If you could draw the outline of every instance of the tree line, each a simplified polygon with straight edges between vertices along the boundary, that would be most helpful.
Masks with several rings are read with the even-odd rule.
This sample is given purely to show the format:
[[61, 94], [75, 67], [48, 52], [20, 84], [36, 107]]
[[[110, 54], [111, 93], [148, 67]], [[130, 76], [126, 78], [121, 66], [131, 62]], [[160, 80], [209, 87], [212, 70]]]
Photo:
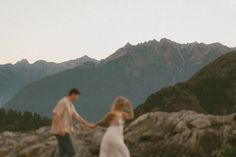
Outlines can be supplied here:
[[0, 132], [7, 131], [27, 132], [37, 129], [44, 126], [48, 126], [51, 124], [51, 120], [49, 118], [43, 117], [38, 114], [30, 112], [21, 112], [10, 109], [9, 110], [2, 108], [0, 108]]

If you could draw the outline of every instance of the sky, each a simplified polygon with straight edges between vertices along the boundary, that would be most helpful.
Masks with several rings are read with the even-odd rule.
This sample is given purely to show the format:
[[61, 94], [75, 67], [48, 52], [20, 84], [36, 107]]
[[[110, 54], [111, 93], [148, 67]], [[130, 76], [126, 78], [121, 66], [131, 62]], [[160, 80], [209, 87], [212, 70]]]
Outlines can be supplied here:
[[219, 42], [228, 46], [236, 47], [236, 0], [0, 0], [0, 64], [10, 63], [14, 63], [24, 58], [29, 60], [31, 63], [41, 59], [49, 61], [59, 62], [77, 58], [86, 54], [91, 57], [98, 59], [105, 58], [127, 43], [135, 44], [154, 39], [168, 38], [174, 41], [182, 43], [187, 43], [196, 41], [208, 43]]

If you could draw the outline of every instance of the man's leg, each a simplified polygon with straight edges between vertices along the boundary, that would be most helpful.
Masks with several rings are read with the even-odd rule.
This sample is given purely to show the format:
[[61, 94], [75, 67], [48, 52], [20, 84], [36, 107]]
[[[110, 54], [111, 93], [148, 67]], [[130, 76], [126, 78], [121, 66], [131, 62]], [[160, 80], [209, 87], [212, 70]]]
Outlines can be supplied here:
[[65, 152], [64, 149], [64, 137], [60, 136], [57, 135], [56, 137], [58, 142], [59, 150], [59, 155], [60, 157], [64, 157]]
[[57, 137], [60, 139], [57, 141], [61, 141], [58, 143], [62, 143], [58, 145], [60, 146], [58, 147], [61, 147], [60, 156], [61, 154], [63, 155], [59, 157], [74, 157], [75, 153], [75, 152], [72, 142], [71, 138], [69, 134], [65, 134], [65, 136], [63, 137]]

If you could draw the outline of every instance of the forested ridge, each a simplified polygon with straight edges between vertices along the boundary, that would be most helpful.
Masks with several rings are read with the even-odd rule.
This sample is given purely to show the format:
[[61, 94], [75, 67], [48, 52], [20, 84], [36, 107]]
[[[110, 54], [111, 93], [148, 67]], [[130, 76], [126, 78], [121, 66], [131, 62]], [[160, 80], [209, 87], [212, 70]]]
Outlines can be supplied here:
[[7, 131], [11, 131], [28, 132], [37, 129], [43, 126], [48, 126], [51, 124], [51, 120], [49, 118], [43, 117], [38, 114], [30, 112], [21, 112], [10, 109], [9, 110], [2, 108], [0, 108], [0, 132]]

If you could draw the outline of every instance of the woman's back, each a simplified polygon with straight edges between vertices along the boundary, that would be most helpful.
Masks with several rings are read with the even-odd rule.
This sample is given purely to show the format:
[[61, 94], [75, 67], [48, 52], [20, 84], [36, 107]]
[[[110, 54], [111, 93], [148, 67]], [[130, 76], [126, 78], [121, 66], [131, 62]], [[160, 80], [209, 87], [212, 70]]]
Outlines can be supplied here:
[[99, 124], [102, 124], [107, 123], [109, 126], [104, 135], [102, 142], [100, 152], [100, 156], [98, 157], [130, 157], [130, 154], [128, 149], [124, 142], [123, 127], [124, 129], [124, 121], [133, 117], [133, 110], [132, 105], [130, 101], [124, 97], [117, 97], [113, 103], [112, 106], [111, 112], [108, 113], [105, 117]]

